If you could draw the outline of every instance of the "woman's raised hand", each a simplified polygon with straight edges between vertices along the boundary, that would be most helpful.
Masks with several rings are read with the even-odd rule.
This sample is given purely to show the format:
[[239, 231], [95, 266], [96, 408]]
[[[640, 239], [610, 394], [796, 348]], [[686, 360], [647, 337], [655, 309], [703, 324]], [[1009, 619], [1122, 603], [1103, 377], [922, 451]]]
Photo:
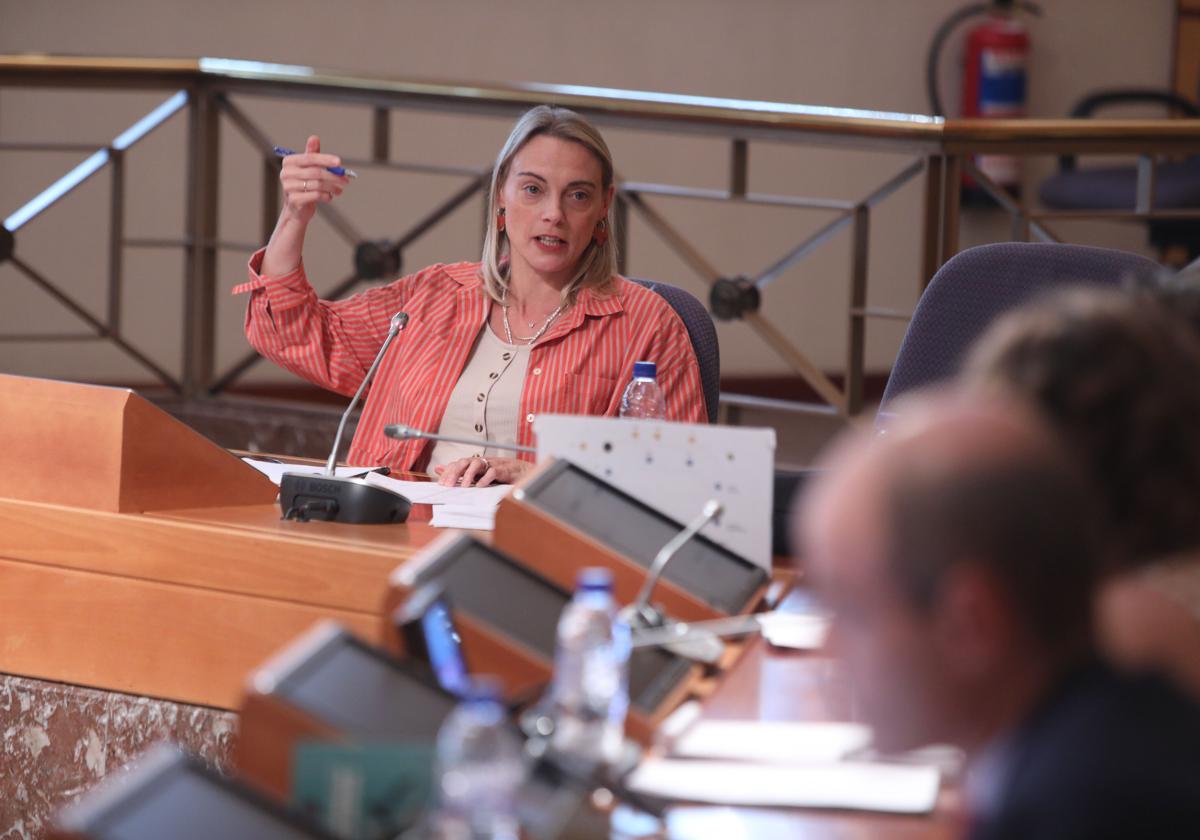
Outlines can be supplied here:
[[327, 167], [342, 166], [339, 156], [320, 153], [320, 137], [313, 135], [307, 139], [304, 153], [283, 157], [280, 179], [284, 194], [284, 212], [303, 224], [307, 224], [314, 215], [318, 203], [328, 203], [341, 193], [350, 179], [344, 175], [337, 175], [328, 171]]

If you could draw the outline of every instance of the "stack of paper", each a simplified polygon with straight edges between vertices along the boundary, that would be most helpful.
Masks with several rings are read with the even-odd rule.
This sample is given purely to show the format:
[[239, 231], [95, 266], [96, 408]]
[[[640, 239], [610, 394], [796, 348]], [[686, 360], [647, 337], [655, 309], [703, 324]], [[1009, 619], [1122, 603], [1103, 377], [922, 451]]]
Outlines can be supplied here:
[[844, 722], [779, 722], [711, 720], [696, 723], [677, 739], [670, 752], [676, 757], [757, 761], [773, 763], [789, 763], [823, 761], [838, 761], [867, 747], [871, 740], [871, 731], [866, 725]]
[[849, 762], [786, 765], [745, 762], [666, 759], [652, 759], [642, 763], [627, 779], [630, 788], [638, 792], [672, 800], [734, 806], [840, 808], [906, 814], [921, 814], [931, 812], [936, 803], [940, 778], [936, 768], [927, 767]]
[[494, 529], [494, 518], [498, 504], [511, 490], [511, 485], [494, 485], [486, 487], [446, 487], [433, 482], [400, 480], [373, 473], [366, 477], [367, 482], [398, 492], [416, 503], [434, 505], [431, 523], [436, 527], [490, 530]]
[[672, 744], [671, 757], [645, 760], [626, 780], [632, 789], [649, 795], [675, 800], [720, 805], [841, 808], [898, 813], [926, 813], [935, 806], [941, 777], [936, 767], [864, 761], [857, 758], [870, 744], [871, 731], [863, 725], [845, 722], [773, 722], [716, 720], [699, 722], [687, 728]]

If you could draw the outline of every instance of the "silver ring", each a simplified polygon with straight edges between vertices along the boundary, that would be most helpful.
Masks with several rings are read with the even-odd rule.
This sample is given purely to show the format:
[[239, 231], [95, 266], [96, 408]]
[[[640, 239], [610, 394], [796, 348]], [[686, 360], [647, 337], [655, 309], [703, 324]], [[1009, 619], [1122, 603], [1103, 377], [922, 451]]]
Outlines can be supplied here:
[[303, 184], [303, 191], [305, 192], [309, 191], [308, 185], [310, 181], [306, 180], [305, 180]]

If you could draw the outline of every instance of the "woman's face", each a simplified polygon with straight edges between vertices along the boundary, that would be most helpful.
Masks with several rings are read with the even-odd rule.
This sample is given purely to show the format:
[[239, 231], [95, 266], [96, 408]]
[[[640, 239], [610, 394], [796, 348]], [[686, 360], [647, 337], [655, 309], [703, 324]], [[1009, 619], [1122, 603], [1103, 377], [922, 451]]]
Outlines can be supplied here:
[[573, 141], [542, 135], [527, 142], [514, 156], [506, 179], [500, 190], [499, 205], [505, 212], [505, 224], [510, 247], [512, 277], [532, 272], [560, 289], [570, 282], [582, 255], [592, 240], [597, 223], [605, 218], [614, 188], [603, 189], [600, 163], [586, 147]]

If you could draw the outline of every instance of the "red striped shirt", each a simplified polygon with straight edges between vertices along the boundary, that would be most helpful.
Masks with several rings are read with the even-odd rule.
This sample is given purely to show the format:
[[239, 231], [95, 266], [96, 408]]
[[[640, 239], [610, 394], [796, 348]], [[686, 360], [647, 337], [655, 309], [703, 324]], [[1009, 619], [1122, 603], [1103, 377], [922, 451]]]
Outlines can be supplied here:
[[[386, 465], [397, 471], [420, 471], [426, 467], [433, 442], [421, 440], [397, 441], [383, 435], [383, 426], [398, 422], [436, 433], [451, 393], [490, 310], [477, 263], [439, 264], [340, 301], [319, 301], [301, 266], [284, 277], [261, 277], [262, 250], [249, 260], [250, 281], [235, 288], [234, 293], [251, 292], [244, 328], [251, 345], [266, 357], [315, 384], [349, 396], [358, 388], [387, 334], [391, 316], [405, 310], [411, 318], [384, 356], [369, 391], [347, 460], [353, 464]], [[533, 447], [532, 421], [540, 413], [616, 415], [635, 360], [656, 361], [670, 419], [703, 423], [707, 416], [698, 363], [682, 319], [660, 295], [618, 276], [609, 297], [582, 290], [574, 303], [532, 347], [520, 404], [518, 443]]]

